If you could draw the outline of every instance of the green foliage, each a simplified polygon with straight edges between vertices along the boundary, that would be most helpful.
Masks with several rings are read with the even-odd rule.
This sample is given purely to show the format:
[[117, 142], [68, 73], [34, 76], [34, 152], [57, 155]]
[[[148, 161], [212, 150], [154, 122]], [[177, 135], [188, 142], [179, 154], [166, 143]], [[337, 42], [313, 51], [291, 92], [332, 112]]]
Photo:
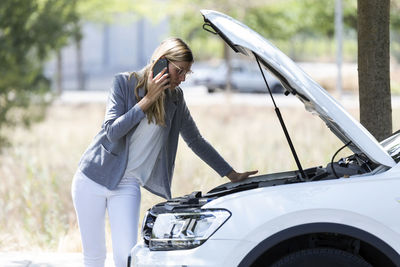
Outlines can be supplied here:
[[[331, 40], [334, 38], [335, 0], [303, 0], [259, 1], [255, 0], [241, 1], [228, 1], [194, 0], [196, 1], [180, 0], [162, 6], [163, 14], [170, 18], [171, 33], [188, 40], [196, 54], [201, 58], [208, 58], [212, 55], [223, 56], [223, 48], [222, 41], [218, 38], [214, 38], [200, 27], [204, 22], [200, 14], [200, 9], [211, 9], [225, 13], [236, 18], [275, 43], [280, 43], [282, 47], [292, 47], [288, 50], [296, 51], [300, 49], [304, 40], [311, 40], [318, 45], [320, 39], [323, 43], [330, 39], [332, 49], [325, 51], [329, 54], [322, 56], [325, 58], [334, 56], [334, 44]], [[357, 20], [357, 1], [351, 0], [342, 0], [342, 8], [345, 39], [352, 39], [351, 43], [356, 42]], [[400, 54], [397, 43], [400, 38], [400, 0], [391, 0], [392, 54], [399, 60]], [[357, 54], [352, 43], [349, 51], [343, 53], [356, 53], [352, 56], [348, 54], [347, 58], [353, 60]], [[160, 1], [151, 1], [147, 4], [149, 10], [158, 6]], [[154, 13], [154, 17], [161, 15]], [[291, 55], [295, 58], [299, 55]]]
[[[299, 45], [293, 41], [311, 40], [321, 41], [332, 40], [334, 34], [335, 0], [245, 0], [179, 0], [169, 1], [149, 0], [138, 4], [129, 0], [111, 0], [107, 1], [95, 0], [77, 1], [77, 9], [81, 19], [93, 21], [112, 22], [116, 15], [121, 13], [130, 14], [127, 19], [133, 20], [142, 17], [149, 18], [156, 23], [167, 17], [171, 29], [170, 34], [183, 38], [187, 41], [199, 59], [206, 59], [217, 56], [222, 57], [224, 45], [220, 38], [214, 37], [202, 29], [203, 19], [200, 14], [200, 9], [209, 9], [219, 11], [236, 18], [274, 42], [284, 43], [284, 46], [294, 46]], [[357, 18], [357, 1], [351, 0], [342, 0], [343, 15], [345, 38], [356, 40]], [[391, 21], [392, 29], [400, 30], [400, 0], [391, 0]], [[332, 55], [324, 55], [324, 57], [332, 57]], [[352, 50], [347, 53], [355, 52]]]
[[298, 30], [296, 21], [299, 16], [299, 5], [292, 5], [291, 1], [285, 1], [278, 5], [266, 5], [258, 7], [253, 7], [249, 9], [244, 18], [244, 23], [262, 35], [272, 39], [283, 40], [287, 40], [291, 36], [295, 35]]
[[[48, 99], [47, 94], [50, 88], [50, 82], [43, 76], [43, 65], [49, 53], [60, 48], [67, 43], [68, 38], [76, 29], [73, 24], [78, 20], [75, 11], [75, 1], [63, 0], [1, 0], [0, 5], [0, 72], [2, 76], [0, 83], [0, 129], [22, 123], [28, 126], [32, 121], [42, 118]], [[7, 143], [7, 139], [0, 130], [0, 148]]]
[[398, 61], [400, 61], [400, 44], [399, 46], [400, 38], [400, 1], [398, 0], [392, 0], [390, 8], [391, 8], [390, 18], [391, 30], [391, 53], [395, 58]]
[[[193, 16], [194, 14], [189, 12], [185, 12], [179, 15], [170, 17], [170, 24], [172, 35], [177, 36], [184, 39], [189, 45], [193, 51], [195, 56], [201, 59], [206, 59], [218, 56], [223, 57], [223, 42], [221, 42], [220, 38], [212, 35], [206, 31], [202, 29], [203, 19], [199, 12], [198, 12], [197, 16]], [[186, 23], [182, 23], [183, 20]]]
[[[197, 1], [178, 0], [173, 2], [173, 8], [169, 7], [165, 7], [164, 12], [170, 19], [171, 30], [172, 34], [183, 38], [191, 43], [195, 43], [199, 42], [207, 45], [201, 45], [201, 56], [207, 58], [210, 52], [204, 50], [209, 47], [215, 49], [217, 42], [221, 42], [220, 39], [212, 38], [210, 34], [198, 27], [204, 22], [200, 14], [200, 9], [210, 9], [220, 11], [238, 19], [262, 35], [272, 40], [289, 43], [306, 38], [325, 38], [332, 39], [334, 36], [334, 22], [335, 0], [322, 1], [318, 0], [292, 0], [276, 1], [272, 0], [266, 1], [251, 0], [247, 1]], [[353, 32], [356, 27], [357, 6], [355, 0], [343, 0], [343, 15], [346, 32]], [[215, 54], [222, 56], [222, 51], [223, 45], [220, 43], [219, 48]], [[156, 5], [156, 2], [150, 2], [149, 5]], [[210, 45], [211, 41], [215, 45]]]

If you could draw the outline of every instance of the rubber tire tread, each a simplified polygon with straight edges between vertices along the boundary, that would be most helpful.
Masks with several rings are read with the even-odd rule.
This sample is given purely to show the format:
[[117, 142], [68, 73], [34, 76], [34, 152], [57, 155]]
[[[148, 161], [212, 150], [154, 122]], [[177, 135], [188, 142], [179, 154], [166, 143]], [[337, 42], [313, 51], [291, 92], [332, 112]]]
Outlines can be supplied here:
[[[349, 252], [337, 249], [331, 248], [314, 248], [312, 249], [307, 249], [295, 252], [287, 255], [270, 266], [273, 267], [314, 267], [321, 266], [328, 267], [332, 266], [337, 267], [374, 267], [362, 258]], [[325, 259], [314, 264], [310, 264], [312, 263], [307, 261], [311, 260], [311, 257], [315, 257], [319, 258], [323, 257]], [[332, 259], [337, 259], [342, 261], [340, 262], [332, 263]], [[299, 264], [299, 260], [306, 261], [304, 264], [300, 263]]]

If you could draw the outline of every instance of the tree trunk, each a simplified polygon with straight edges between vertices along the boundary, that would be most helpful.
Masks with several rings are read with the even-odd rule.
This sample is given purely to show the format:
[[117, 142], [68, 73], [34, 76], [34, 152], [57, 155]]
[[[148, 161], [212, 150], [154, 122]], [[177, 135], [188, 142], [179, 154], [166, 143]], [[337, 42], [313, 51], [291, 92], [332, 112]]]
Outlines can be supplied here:
[[380, 141], [392, 133], [392, 115], [390, 85], [390, 67], [389, 28], [390, 0], [358, 0], [358, 67], [360, 110], [360, 122]]
[[230, 51], [231, 49], [224, 41], [224, 57], [227, 69], [226, 78], [226, 89], [225, 87], [226, 92], [231, 92], [232, 90], [232, 72], [231, 59], [231, 55]]
[[62, 85], [63, 79], [62, 60], [62, 56], [61, 49], [59, 49], [56, 53], [56, 91], [57, 95], [61, 95], [63, 91], [63, 87]]
[[85, 75], [83, 69], [83, 65], [82, 46], [82, 38], [78, 38], [75, 40], [76, 46], [76, 60], [77, 66], [76, 64], [77, 72], [78, 90], [85, 90]]

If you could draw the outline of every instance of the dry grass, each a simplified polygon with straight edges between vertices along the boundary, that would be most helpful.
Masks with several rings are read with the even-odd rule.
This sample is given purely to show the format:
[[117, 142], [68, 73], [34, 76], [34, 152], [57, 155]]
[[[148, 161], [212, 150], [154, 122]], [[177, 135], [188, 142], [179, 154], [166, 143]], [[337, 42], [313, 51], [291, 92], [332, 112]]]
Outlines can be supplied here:
[[[29, 129], [16, 128], [10, 133], [14, 146], [6, 149], [0, 157], [0, 206], [0, 250], [37, 250], [80, 251], [80, 239], [70, 194], [71, 181], [81, 155], [98, 130], [102, 122], [105, 108], [103, 104], [69, 105], [58, 104], [50, 107], [45, 120]], [[231, 105], [227, 104], [220, 106], [192, 106], [191, 112], [203, 134], [237, 171], [258, 169], [262, 173], [296, 168], [276, 117], [272, 108]], [[282, 112], [304, 167], [325, 164], [341, 144], [317, 117], [310, 115], [301, 108], [283, 108]], [[181, 139], [179, 147], [172, 190], [174, 196], [186, 194], [196, 190], [207, 191], [222, 183], [228, 182], [226, 178], [221, 178], [192, 153]], [[148, 208], [162, 199], [142, 190], [141, 218]], [[399, 123], [396, 119], [398, 111], [394, 110], [394, 128], [398, 129]], [[358, 117], [356, 110], [350, 110]]]

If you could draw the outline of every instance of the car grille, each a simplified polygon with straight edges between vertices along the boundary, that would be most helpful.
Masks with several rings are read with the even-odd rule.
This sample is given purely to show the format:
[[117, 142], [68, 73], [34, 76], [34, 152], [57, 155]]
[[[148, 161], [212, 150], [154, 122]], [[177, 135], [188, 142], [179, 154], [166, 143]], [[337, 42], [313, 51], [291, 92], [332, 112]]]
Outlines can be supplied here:
[[156, 216], [152, 214], [150, 210], [146, 212], [142, 226], [142, 236], [146, 245], [149, 246], [149, 242], [151, 238], [153, 226], [156, 219]]

